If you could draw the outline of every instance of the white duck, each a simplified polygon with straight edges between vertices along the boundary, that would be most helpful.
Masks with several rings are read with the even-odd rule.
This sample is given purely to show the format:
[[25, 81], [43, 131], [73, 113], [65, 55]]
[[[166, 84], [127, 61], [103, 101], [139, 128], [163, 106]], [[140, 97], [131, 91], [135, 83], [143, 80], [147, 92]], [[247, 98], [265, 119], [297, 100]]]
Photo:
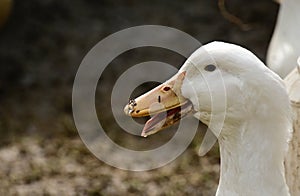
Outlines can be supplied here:
[[[177, 74], [169, 80], [145, 94], [131, 101], [124, 109], [125, 113], [133, 117], [147, 116], [151, 113], [155, 114], [145, 125], [142, 135], [147, 136], [173, 124], [188, 113], [193, 113], [195, 117], [207, 125], [217, 135], [220, 148], [221, 162], [220, 181], [216, 195], [221, 196], [249, 195], [280, 196], [290, 195], [288, 189], [285, 178], [283, 160], [287, 149], [291, 126], [291, 111], [289, 99], [282, 81], [280, 77], [267, 68], [256, 56], [249, 51], [236, 45], [220, 42], [213, 42], [198, 48], [187, 60]], [[220, 135], [218, 130], [223, 123], [217, 120], [226, 117]], [[167, 111], [166, 115], [162, 115], [163, 111]], [[162, 107], [157, 107], [158, 102]], [[211, 119], [217, 119], [211, 122]]]
[[299, 40], [300, 32], [300, 0], [280, 0], [280, 10], [278, 16], [276, 26], [269, 47], [267, 55], [267, 65], [274, 71], [283, 78], [289, 74], [296, 66], [297, 59], [300, 55], [300, 38]]
[[[269, 47], [267, 59], [267, 65], [282, 77], [285, 81], [292, 105], [294, 113], [294, 117], [293, 134], [292, 139], [289, 145], [289, 149], [285, 161], [286, 174], [287, 178], [287, 183], [290, 189], [291, 196], [296, 196], [300, 195], [300, 122], [300, 51], [300, 41], [299, 37], [300, 33], [300, 0], [281, 0], [280, 10], [272, 39]], [[294, 67], [298, 64], [298, 69]], [[298, 57], [298, 63], [296, 62]]]
[[287, 183], [289, 187], [292, 196], [300, 196], [300, 60], [299, 58], [298, 67], [293, 70], [284, 80], [286, 84], [294, 114], [294, 118], [292, 138], [289, 144], [289, 147], [287, 155], [285, 159], [285, 170]]

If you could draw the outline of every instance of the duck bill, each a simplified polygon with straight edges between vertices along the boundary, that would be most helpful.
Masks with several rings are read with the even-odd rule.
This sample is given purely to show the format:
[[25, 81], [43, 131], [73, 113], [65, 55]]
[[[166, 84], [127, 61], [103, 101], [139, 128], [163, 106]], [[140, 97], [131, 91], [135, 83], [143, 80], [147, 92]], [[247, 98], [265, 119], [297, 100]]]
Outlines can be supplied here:
[[129, 101], [129, 103], [125, 106], [124, 111], [127, 115], [134, 117], [152, 116], [146, 123], [142, 132], [142, 136], [146, 137], [174, 124], [182, 118], [192, 111], [192, 105], [190, 101], [184, 98], [181, 94], [181, 87], [185, 76], [185, 72], [181, 72], [172, 77], [171, 79], [160, 85], [148, 92], [135, 99]]
[[192, 105], [190, 101], [186, 101], [183, 105], [170, 109], [166, 109], [166, 110], [156, 114], [149, 119], [146, 123], [142, 131], [141, 136], [146, 137], [149, 135], [155, 134], [156, 133], [179, 122], [182, 118], [188, 115], [192, 110]]

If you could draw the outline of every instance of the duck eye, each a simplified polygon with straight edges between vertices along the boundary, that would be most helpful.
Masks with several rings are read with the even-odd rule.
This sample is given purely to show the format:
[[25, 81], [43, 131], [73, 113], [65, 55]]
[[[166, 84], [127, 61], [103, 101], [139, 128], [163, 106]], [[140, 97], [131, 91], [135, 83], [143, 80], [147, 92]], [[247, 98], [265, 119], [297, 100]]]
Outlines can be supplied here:
[[215, 67], [217, 66], [210, 64], [206, 66], [205, 66], [204, 70], [211, 72], [215, 70], [217, 68]]

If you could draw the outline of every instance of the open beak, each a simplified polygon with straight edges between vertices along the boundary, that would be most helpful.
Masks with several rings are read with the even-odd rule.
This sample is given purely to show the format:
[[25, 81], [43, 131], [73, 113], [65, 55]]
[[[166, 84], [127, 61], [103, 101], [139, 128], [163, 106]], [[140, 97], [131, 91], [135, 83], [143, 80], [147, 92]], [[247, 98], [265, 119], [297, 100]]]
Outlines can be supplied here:
[[171, 79], [160, 85], [148, 92], [135, 99], [130, 100], [124, 109], [125, 114], [134, 117], [152, 116], [146, 123], [143, 130], [141, 136], [146, 137], [174, 124], [184, 117], [192, 111], [192, 105], [190, 101], [181, 95], [181, 88], [186, 72], [181, 72], [172, 77]]

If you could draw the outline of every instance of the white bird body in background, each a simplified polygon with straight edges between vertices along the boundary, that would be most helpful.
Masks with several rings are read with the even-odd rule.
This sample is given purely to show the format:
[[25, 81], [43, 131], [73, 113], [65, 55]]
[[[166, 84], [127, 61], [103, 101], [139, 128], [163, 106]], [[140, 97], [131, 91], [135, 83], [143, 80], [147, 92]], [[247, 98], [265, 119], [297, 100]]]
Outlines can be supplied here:
[[281, 3], [280, 8], [275, 29], [269, 47], [267, 55], [267, 63], [268, 67], [269, 67], [283, 78], [289, 74], [296, 66], [296, 62], [300, 54], [300, 0], [283, 0], [279, 2]]
[[292, 196], [300, 196], [300, 61], [299, 63], [299, 67], [293, 70], [285, 79], [285, 81], [290, 98], [294, 114], [293, 132], [291, 141], [290, 142], [288, 151], [287, 155], [285, 159], [285, 163], [286, 179]]
[[281, 76], [285, 81], [292, 105], [294, 114], [293, 131], [292, 137], [287, 155], [285, 159], [285, 163], [286, 179], [292, 196], [300, 196], [300, 67], [296, 69], [297, 63], [300, 66], [300, 0], [282, 0], [281, 3], [276, 25], [272, 39], [269, 48], [267, 58], [267, 64], [270, 68]]
[[[191, 109], [194, 116], [207, 125], [215, 133], [219, 133], [218, 128], [222, 128], [220, 135], [216, 134], [219, 142], [221, 159], [220, 180], [216, 196], [260, 195], [269, 196], [281, 196], [290, 195], [286, 184], [283, 161], [288, 145], [292, 122], [290, 102], [284, 85], [280, 77], [269, 69], [253, 54], [249, 51], [236, 45], [220, 42], [213, 42], [201, 47], [190, 56], [176, 75], [161, 85], [134, 100], [134, 105], [128, 104], [124, 110], [126, 114], [135, 117], [149, 115], [151, 106], [154, 102], [148, 100], [157, 100], [157, 96], [163, 97], [159, 102], [164, 106], [150, 111], [156, 114], [147, 122], [143, 132], [143, 137], [161, 130], [162, 126], [160, 122], [164, 119], [166, 127], [173, 123], [189, 111], [181, 111], [180, 108], [190, 108], [185, 105], [192, 105]], [[159, 115], [162, 111], [168, 111], [167, 116]], [[223, 115], [225, 119], [224, 124], [220, 120]], [[173, 115], [176, 111], [178, 115]]]

